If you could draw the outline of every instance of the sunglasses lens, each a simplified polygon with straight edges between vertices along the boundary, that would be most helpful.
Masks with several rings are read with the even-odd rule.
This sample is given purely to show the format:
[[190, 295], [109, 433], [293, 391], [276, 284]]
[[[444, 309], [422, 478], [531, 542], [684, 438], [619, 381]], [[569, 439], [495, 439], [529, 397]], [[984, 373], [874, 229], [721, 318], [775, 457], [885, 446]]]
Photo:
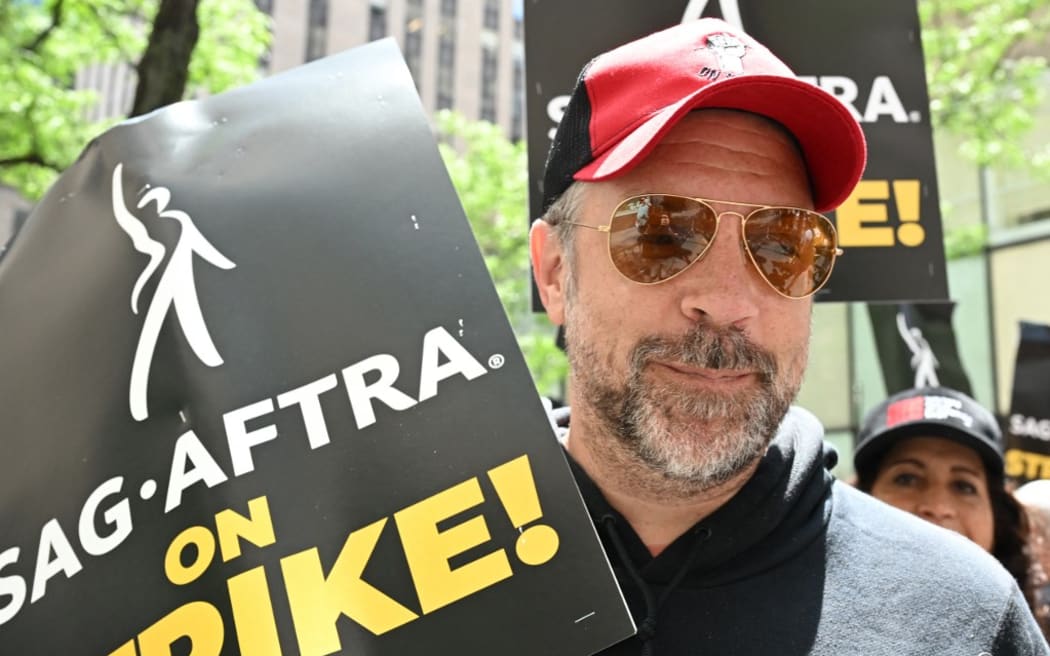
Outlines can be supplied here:
[[764, 279], [779, 292], [791, 298], [802, 298], [821, 288], [831, 273], [836, 254], [836, 239], [834, 227], [826, 217], [810, 211], [787, 208], [767, 208], [755, 212], [749, 216], [745, 224], [745, 242], [757, 268]]
[[711, 208], [697, 200], [683, 197], [658, 195], [646, 195], [627, 199], [618, 206], [612, 218], [609, 239], [610, 254], [615, 267], [628, 279], [642, 283], [653, 283], [665, 280], [682, 271], [703, 254], [714, 234], [717, 221]]

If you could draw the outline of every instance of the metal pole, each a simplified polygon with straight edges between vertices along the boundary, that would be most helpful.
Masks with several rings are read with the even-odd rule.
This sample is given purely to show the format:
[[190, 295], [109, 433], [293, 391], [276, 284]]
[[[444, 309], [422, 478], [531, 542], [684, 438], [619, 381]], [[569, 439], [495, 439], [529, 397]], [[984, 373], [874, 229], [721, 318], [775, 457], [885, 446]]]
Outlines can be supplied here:
[[994, 315], [995, 310], [991, 268], [992, 250], [988, 239], [994, 220], [998, 220], [998, 209], [993, 196], [994, 180], [991, 170], [984, 164], [978, 164], [978, 189], [981, 211], [982, 224], [985, 229], [986, 241], [985, 246], [982, 250], [984, 259], [985, 281], [989, 338], [991, 347], [991, 374], [993, 397], [993, 409], [996, 414], [1000, 414], [999, 409], [998, 353]]

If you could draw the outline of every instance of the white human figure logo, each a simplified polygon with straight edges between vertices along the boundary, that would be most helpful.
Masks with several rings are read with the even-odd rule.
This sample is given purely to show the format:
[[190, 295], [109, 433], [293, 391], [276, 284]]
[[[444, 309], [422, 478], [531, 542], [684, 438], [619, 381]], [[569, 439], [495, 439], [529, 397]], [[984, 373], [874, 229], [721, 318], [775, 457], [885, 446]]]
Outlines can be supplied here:
[[747, 46], [731, 35], [723, 34], [715, 34], [707, 37], [706, 48], [714, 53], [718, 61], [718, 66], [721, 71], [733, 75], [743, 73], [743, 64], [742, 60], [747, 50]]
[[[154, 201], [159, 216], [177, 221], [181, 224], [181, 232], [164, 269], [160, 274], [155, 293], [146, 312], [134, 358], [129, 389], [130, 414], [137, 422], [148, 418], [147, 393], [149, 373], [163, 320], [170, 308], [174, 307], [175, 315], [192, 350], [205, 365], [215, 367], [223, 363], [205, 324], [196, 290], [193, 272], [194, 254], [220, 269], [233, 269], [236, 265], [217, 250], [199, 231], [188, 214], [168, 207], [172, 195], [166, 187], [155, 187], [144, 194], [137, 204], [139, 210]], [[144, 286], [161, 265], [165, 255], [165, 246], [150, 237], [144, 223], [125, 206], [122, 179], [122, 163], [114, 168], [112, 180], [112, 206], [117, 223], [129, 236], [135, 249], [150, 258], [132, 291], [131, 306], [134, 313], [139, 314], [138, 299]]]
[[[741, 18], [738, 4], [738, 0], [719, 0], [719, 7], [724, 20], [740, 29], [744, 29]], [[685, 23], [690, 21], [699, 19], [708, 3], [708, 0], [690, 0], [684, 12], [681, 23]]]
[[912, 354], [910, 363], [915, 372], [914, 387], [918, 388], [931, 387], [936, 387], [940, 385], [937, 370], [939, 363], [929, 344], [918, 327], [912, 327], [908, 325], [904, 312], [897, 312], [896, 320], [899, 333]]

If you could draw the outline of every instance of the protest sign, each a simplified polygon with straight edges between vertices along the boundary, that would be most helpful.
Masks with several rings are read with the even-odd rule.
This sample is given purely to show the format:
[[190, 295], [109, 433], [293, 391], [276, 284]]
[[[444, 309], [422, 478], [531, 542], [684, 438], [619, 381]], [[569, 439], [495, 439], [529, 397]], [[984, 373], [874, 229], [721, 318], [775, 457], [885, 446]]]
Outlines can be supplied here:
[[888, 0], [876, 3], [851, 3], [838, 0], [718, 0], [575, 0], [532, 0], [526, 4], [526, 83], [531, 217], [541, 217], [543, 167], [552, 138], [581, 68], [597, 54], [649, 33], [701, 17], [715, 16], [740, 26], [784, 60], [800, 77], [818, 85], [841, 99], [862, 124], [869, 146], [868, 167], [856, 191], [833, 215], [845, 255], [836, 262], [835, 271], [816, 299], [827, 301], [946, 301], [947, 284], [924, 66], [915, 0]]
[[13, 654], [214, 655], [591, 654], [634, 633], [630, 618], [519, 351], [439, 155], [409, 74], [393, 42], [386, 39], [227, 93], [170, 107], [124, 123], [98, 138], [43, 198], [0, 261], [0, 411], [3, 439], [0, 490], [0, 652]]
[[973, 392], [961, 359], [952, 321], [955, 304], [951, 302], [937, 303], [869, 304], [868, 310], [887, 396], [911, 388], [944, 386], [972, 396]]
[[1020, 326], [1020, 338], [1017, 354], [1010, 410], [1004, 431], [1005, 447], [1006, 475], [1018, 484], [1037, 479], [1050, 479], [1050, 325], [1021, 321]]

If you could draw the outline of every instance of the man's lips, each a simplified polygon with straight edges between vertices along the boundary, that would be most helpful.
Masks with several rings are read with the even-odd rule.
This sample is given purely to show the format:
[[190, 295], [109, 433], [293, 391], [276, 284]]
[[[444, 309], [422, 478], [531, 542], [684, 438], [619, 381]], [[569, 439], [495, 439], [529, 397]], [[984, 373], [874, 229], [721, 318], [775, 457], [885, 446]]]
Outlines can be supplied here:
[[735, 369], [712, 369], [692, 366], [674, 362], [654, 362], [653, 364], [674, 374], [691, 378], [699, 382], [704, 382], [712, 384], [728, 384], [739, 383], [753, 379], [755, 375], [754, 371]]

